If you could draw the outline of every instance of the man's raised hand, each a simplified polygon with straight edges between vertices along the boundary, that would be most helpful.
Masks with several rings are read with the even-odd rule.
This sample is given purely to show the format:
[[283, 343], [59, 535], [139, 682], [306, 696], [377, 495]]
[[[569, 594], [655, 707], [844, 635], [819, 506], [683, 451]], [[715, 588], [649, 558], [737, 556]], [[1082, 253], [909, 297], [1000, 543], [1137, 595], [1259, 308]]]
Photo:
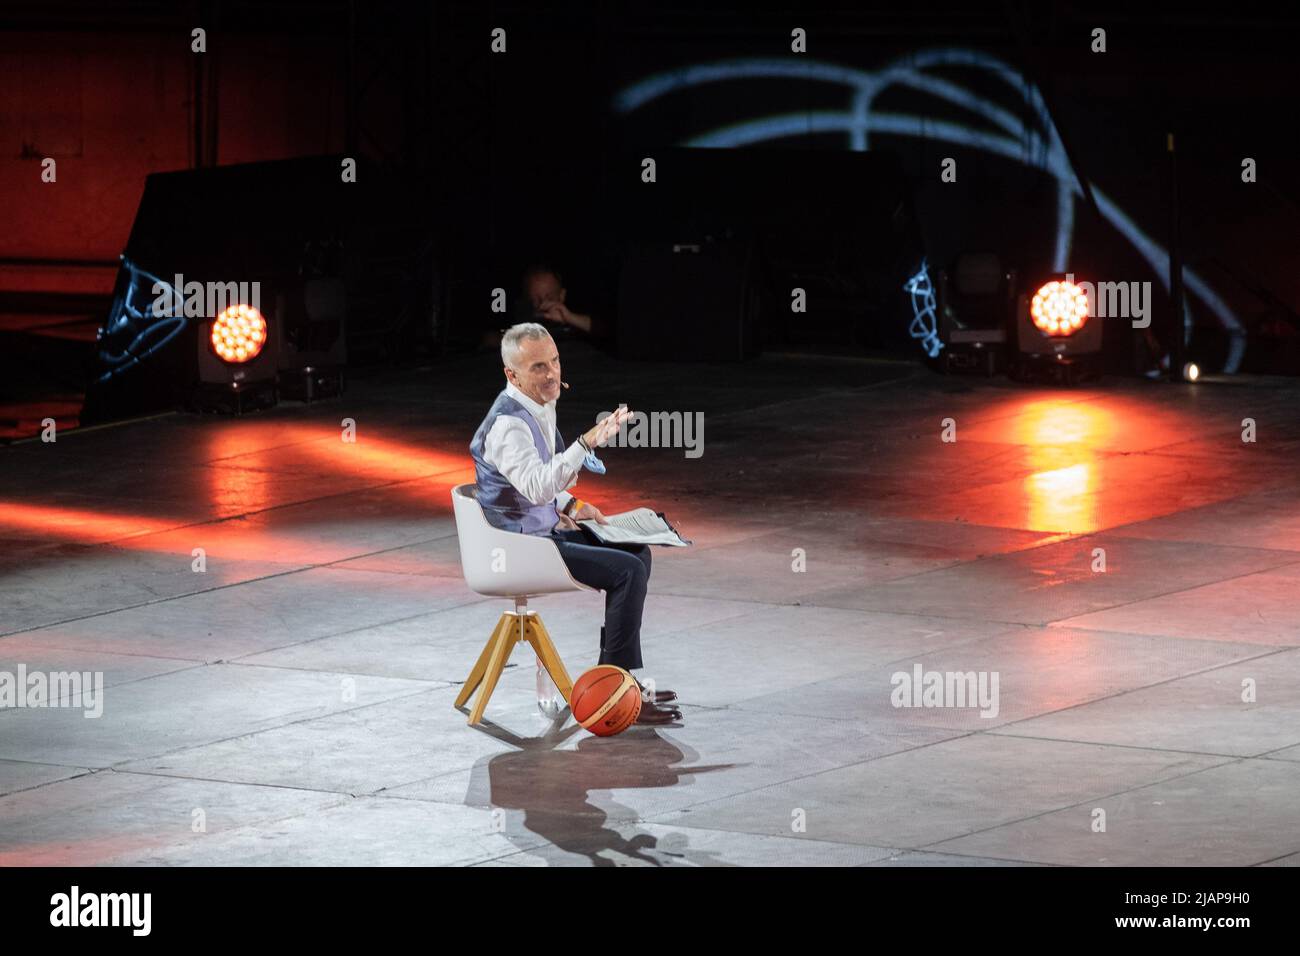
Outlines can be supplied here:
[[542, 315], [545, 319], [566, 325], [572, 324], [572, 315], [568, 309], [563, 303], [557, 302], [549, 302], [542, 305], [539, 310]]
[[602, 445], [618, 433], [619, 429], [630, 417], [632, 412], [624, 406], [602, 420], [595, 426], [583, 435], [588, 445], [594, 447]]

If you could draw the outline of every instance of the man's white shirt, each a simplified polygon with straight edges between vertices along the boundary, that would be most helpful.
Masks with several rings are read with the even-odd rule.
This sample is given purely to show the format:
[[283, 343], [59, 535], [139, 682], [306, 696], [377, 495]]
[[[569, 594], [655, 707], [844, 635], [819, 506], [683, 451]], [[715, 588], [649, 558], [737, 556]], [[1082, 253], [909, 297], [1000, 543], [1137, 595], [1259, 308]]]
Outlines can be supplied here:
[[535, 419], [548, 449], [552, 454], [551, 462], [542, 462], [528, 425], [517, 416], [504, 414], [497, 417], [484, 441], [484, 459], [495, 468], [533, 505], [542, 505], [555, 501], [558, 508], [563, 508], [572, 496], [565, 490], [575, 483], [587, 453], [576, 440], [560, 454], [555, 453], [554, 442], [556, 433], [555, 400], [543, 405], [534, 401], [511, 384], [506, 384], [506, 394], [520, 404]]

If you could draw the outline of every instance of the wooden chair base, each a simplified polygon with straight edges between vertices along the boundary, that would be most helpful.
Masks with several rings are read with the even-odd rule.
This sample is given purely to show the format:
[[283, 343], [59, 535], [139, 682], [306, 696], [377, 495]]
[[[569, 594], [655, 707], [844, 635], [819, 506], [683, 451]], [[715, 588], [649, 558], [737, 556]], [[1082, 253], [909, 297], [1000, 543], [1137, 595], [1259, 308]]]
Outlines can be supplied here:
[[572, 682], [539, 616], [533, 611], [517, 611], [503, 613], [492, 635], [488, 640], [456, 699], [454, 705], [457, 709], [462, 708], [481, 683], [482, 687], [468, 719], [469, 726], [479, 724], [486, 705], [511, 654], [515, 644], [526, 641], [531, 644], [537, 656], [550, 675], [567, 705], [572, 689]]

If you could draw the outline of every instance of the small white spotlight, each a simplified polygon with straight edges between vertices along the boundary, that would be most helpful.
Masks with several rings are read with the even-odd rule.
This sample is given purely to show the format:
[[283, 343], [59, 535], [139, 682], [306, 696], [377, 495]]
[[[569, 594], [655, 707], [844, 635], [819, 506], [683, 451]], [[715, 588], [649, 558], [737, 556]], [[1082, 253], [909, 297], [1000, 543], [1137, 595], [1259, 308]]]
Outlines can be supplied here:
[[1194, 382], [1199, 379], [1200, 371], [1199, 367], [1196, 363], [1190, 362], [1185, 364], [1183, 371], [1184, 380], [1190, 382]]

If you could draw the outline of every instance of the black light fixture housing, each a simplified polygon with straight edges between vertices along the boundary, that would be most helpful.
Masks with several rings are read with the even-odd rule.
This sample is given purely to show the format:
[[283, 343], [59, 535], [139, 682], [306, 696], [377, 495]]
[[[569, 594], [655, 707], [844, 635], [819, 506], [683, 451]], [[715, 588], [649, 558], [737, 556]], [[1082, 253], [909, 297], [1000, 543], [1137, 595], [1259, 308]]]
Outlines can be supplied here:
[[1092, 306], [1083, 288], [1075, 282], [1073, 274], [1046, 276], [1043, 282], [1021, 293], [1018, 298], [1015, 323], [1015, 351], [1009, 372], [1012, 378], [1023, 380], [1049, 380], [1069, 385], [1101, 375], [1102, 323], [1092, 312]]

